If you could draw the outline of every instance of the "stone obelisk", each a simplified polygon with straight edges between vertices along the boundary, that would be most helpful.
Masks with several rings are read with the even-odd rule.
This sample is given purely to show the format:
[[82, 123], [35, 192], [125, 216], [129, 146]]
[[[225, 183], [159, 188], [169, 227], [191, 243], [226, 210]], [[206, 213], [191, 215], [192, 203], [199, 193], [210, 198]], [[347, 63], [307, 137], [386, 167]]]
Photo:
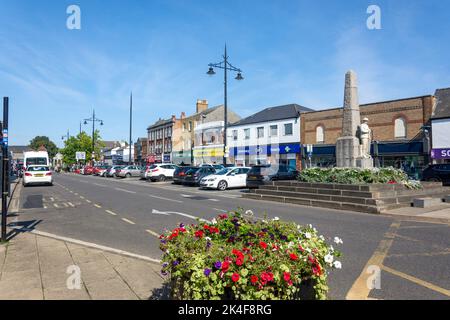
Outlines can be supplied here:
[[360, 155], [360, 142], [357, 136], [358, 127], [361, 125], [357, 81], [357, 77], [355, 71], [350, 71], [346, 73], [345, 82], [345, 88], [343, 114], [343, 126], [342, 136], [337, 140], [336, 147], [336, 153], [337, 167], [357, 167], [357, 160]]

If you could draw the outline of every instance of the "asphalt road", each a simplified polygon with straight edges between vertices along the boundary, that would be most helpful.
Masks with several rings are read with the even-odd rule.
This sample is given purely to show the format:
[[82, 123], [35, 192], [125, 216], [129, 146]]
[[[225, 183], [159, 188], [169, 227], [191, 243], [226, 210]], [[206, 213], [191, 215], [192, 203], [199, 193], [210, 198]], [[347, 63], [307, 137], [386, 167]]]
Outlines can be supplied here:
[[[419, 222], [403, 218], [399, 220], [389, 217], [252, 200], [240, 198], [242, 191], [234, 190], [224, 192], [199, 190], [191, 187], [176, 186], [170, 183], [151, 183], [134, 179], [114, 179], [66, 174], [55, 175], [55, 185], [51, 187], [30, 187], [22, 189], [18, 219], [21, 225], [32, 225], [38, 230], [131, 252], [157, 259], [161, 256], [157, 235], [166, 229], [172, 229], [180, 223], [192, 223], [196, 217], [209, 220], [221, 213], [238, 208], [254, 211], [256, 217], [279, 217], [284, 220], [313, 225], [327, 238], [341, 237], [344, 243], [340, 248], [344, 255], [342, 259], [343, 269], [334, 271], [330, 274], [330, 299], [345, 299], [349, 292], [375, 299], [450, 299], [450, 233], [449, 224]], [[365, 290], [361, 284], [366, 282], [364, 276], [369, 261], [382, 263], [380, 289]]]

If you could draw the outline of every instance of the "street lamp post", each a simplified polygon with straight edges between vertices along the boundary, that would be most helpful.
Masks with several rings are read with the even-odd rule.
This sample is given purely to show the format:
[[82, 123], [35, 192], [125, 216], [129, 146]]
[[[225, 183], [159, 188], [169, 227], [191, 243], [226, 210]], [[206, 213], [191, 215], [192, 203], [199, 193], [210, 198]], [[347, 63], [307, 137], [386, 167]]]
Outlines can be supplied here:
[[227, 71], [237, 72], [237, 75], [235, 79], [239, 81], [244, 79], [242, 75], [242, 70], [233, 66], [233, 65], [228, 62], [227, 48], [225, 44], [225, 50], [223, 58], [224, 58], [224, 61], [217, 63], [213, 63], [209, 64], [209, 71], [206, 73], [211, 76], [216, 74], [214, 68], [224, 69], [224, 149], [223, 164], [226, 165], [227, 138], [228, 118], [227, 92]]
[[69, 130], [68, 130], [66, 135], [63, 135], [61, 139], [64, 140], [64, 139], [69, 140], [70, 138], [70, 134]]
[[103, 120], [96, 118], [95, 111], [94, 109], [92, 118], [86, 119], [84, 119], [84, 124], [86, 125], [89, 123], [87, 122], [92, 122], [92, 156], [93, 154], [92, 164], [94, 164], [95, 146], [95, 124], [96, 122], [100, 122], [101, 127], [102, 126], [104, 125]]

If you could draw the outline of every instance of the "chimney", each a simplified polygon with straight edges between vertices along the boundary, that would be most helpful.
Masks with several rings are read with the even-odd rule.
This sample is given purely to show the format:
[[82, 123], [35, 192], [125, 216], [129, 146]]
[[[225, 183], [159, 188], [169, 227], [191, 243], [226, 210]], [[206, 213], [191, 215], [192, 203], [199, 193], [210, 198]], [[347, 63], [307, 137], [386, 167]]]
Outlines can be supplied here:
[[182, 112], [180, 117], [181, 119], [185, 119], [186, 117], [186, 113], [184, 112]]
[[208, 109], [208, 101], [206, 100], [197, 100], [196, 109], [196, 113], [200, 113]]

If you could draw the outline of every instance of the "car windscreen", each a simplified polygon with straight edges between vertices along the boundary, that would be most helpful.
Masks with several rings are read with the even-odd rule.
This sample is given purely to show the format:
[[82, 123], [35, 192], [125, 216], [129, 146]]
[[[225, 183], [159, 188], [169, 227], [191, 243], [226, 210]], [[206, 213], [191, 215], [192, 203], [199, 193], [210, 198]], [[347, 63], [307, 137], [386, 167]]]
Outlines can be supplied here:
[[43, 166], [40, 166], [36, 167], [28, 167], [27, 170], [29, 172], [45, 172], [50, 171], [49, 167]]
[[43, 157], [36, 157], [32, 158], [27, 158], [26, 163], [27, 166], [32, 165], [47, 165], [47, 158]]
[[221, 170], [218, 172], [214, 174], [216, 175], [225, 175], [233, 169], [230, 168], [226, 168]]

